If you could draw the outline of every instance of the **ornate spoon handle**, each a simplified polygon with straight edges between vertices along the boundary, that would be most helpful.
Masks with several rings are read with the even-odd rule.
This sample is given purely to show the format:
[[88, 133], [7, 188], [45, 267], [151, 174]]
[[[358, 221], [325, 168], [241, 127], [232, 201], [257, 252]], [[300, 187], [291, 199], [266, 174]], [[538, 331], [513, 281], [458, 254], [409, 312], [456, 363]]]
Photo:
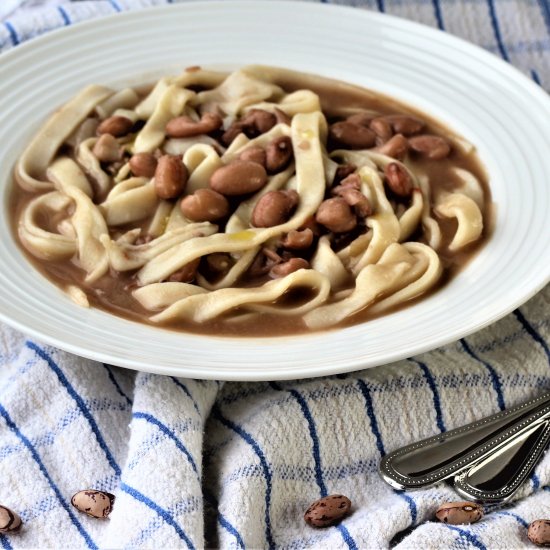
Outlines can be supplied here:
[[[517, 436], [521, 437], [534, 424], [544, 423], [550, 416], [550, 394], [546, 394], [524, 404], [450, 431], [401, 448], [385, 456], [381, 461], [380, 470], [382, 477], [392, 486], [399, 489], [421, 488], [451, 478], [474, 464], [479, 464], [495, 452], [505, 447]], [[474, 483], [473, 471], [469, 479]], [[525, 448], [521, 445], [512, 447], [519, 449]]]

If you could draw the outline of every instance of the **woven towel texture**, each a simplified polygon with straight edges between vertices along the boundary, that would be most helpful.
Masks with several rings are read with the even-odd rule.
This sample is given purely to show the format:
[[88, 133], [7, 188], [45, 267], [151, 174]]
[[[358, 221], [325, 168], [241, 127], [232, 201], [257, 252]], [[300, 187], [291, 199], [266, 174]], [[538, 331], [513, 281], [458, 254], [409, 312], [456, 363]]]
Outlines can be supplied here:
[[[411, 441], [444, 431], [527, 400], [550, 389], [550, 290], [549, 286], [517, 311], [481, 332], [446, 347], [383, 367], [331, 378], [271, 383], [221, 383], [135, 373], [83, 359], [30, 340], [0, 324], [0, 503], [17, 510], [25, 524], [19, 535], [0, 535], [0, 547], [7, 548], [362, 548], [519, 548], [527, 546], [526, 527], [533, 519], [550, 516], [550, 456], [544, 459], [510, 506], [490, 511], [480, 523], [469, 526], [453, 526], [432, 522], [435, 509], [443, 502], [457, 498], [452, 489], [444, 485], [416, 492], [395, 492], [377, 476], [380, 456]], [[466, 38], [511, 62], [543, 87], [550, 88], [550, 7], [547, 0], [360, 0], [335, 2], [410, 18]], [[170, 3], [164, 0], [43, 1], [8, 1], [0, 15], [0, 52], [42, 33], [86, 19], [142, 7]], [[337, 527], [314, 531], [301, 518], [310, 502], [329, 493], [345, 493], [353, 502], [353, 513]], [[71, 494], [88, 486], [117, 494], [111, 519], [100, 522], [79, 513], [70, 506]]]

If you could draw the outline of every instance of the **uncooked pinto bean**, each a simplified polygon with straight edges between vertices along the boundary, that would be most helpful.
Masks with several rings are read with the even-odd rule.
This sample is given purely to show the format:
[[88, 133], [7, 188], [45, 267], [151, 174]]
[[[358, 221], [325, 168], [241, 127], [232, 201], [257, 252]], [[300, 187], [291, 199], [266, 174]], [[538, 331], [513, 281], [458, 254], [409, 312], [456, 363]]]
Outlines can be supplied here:
[[470, 524], [479, 521], [483, 516], [484, 512], [482, 506], [474, 502], [462, 501], [457, 502], [451, 502], [441, 505], [436, 512], [436, 518], [441, 522], [455, 525], [462, 524]]
[[110, 134], [102, 134], [97, 140], [93, 147], [92, 151], [95, 156], [100, 162], [107, 163], [119, 161], [122, 157], [122, 150], [118, 142], [114, 136]]
[[285, 169], [291, 161], [293, 155], [292, 142], [289, 136], [280, 136], [269, 143], [266, 149], [266, 167], [269, 173], [276, 173]]
[[221, 194], [228, 196], [236, 196], [255, 192], [262, 188], [267, 182], [267, 174], [263, 166], [255, 162], [240, 160], [236, 160], [228, 164], [217, 169], [212, 175], [210, 179], [210, 187]]
[[306, 511], [304, 515], [304, 520], [313, 527], [327, 527], [335, 524], [342, 520], [351, 510], [351, 500], [344, 495], [336, 494], [324, 497], [314, 502]]
[[532, 522], [529, 526], [527, 535], [530, 541], [539, 546], [550, 546], [550, 520], [544, 519], [540, 519]]
[[407, 115], [388, 115], [383, 118], [391, 125], [394, 132], [398, 134], [403, 134], [404, 136], [408, 136], [416, 134], [422, 131], [426, 124], [421, 120], [415, 117]]
[[141, 153], [137, 153], [132, 156], [129, 162], [130, 169], [133, 175], [137, 177], [145, 177], [150, 178], [154, 176], [158, 162], [156, 157], [150, 153], [143, 152]]
[[310, 247], [313, 241], [313, 232], [310, 228], [306, 228], [302, 230], [291, 230], [282, 241], [282, 247], [297, 250], [301, 250], [306, 249]]
[[341, 121], [330, 126], [329, 133], [333, 140], [347, 147], [354, 149], [362, 149], [371, 147], [375, 145], [376, 135], [372, 130], [364, 126], [347, 121]]
[[408, 142], [406, 138], [401, 134], [397, 134], [394, 136], [385, 143], [377, 148], [378, 152], [387, 156], [400, 160], [404, 158], [407, 153], [408, 149]]
[[22, 523], [20, 516], [9, 508], [0, 505], [0, 533], [4, 534], [9, 533], [14, 533], [20, 530]]
[[413, 186], [412, 178], [406, 169], [401, 165], [397, 163], [390, 163], [384, 168], [384, 173], [386, 181], [391, 190], [397, 195], [403, 197], [407, 197], [411, 195]]
[[197, 270], [200, 262], [200, 258], [196, 258], [198, 259], [193, 260], [172, 274], [168, 279], [169, 282], [182, 282], [189, 283], [193, 281], [196, 275]]
[[210, 133], [220, 128], [223, 123], [221, 116], [215, 113], [206, 113], [201, 117], [200, 121], [196, 121], [187, 116], [180, 116], [170, 120], [166, 126], [166, 133], [169, 137], [180, 138], [196, 136]]
[[451, 147], [448, 141], [442, 137], [428, 134], [424, 134], [410, 138], [409, 139], [409, 145], [411, 149], [427, 159], [434, 160], [440, 160], [447, 157], [451, 151]]
[[132, 120], [122, 116], [115, 115], [105, 119], [99, 125], [96, 132], [100, 135], [109, 134], [115, 137], [120, 137], [126, 135], [130, 131], [134, 124]]
[[266, 151], [262, 147], [258, 146], [251, 146], [243, 151], [239, 156], [239, 160], [255, 162], [265, 167], [266, 165]]
[[357, 224], [357, 220], [348, 203], [342, 197], [328, 199], [321, 203], [317, 211], [315, 218], [318, 223], [324, 226], [330, 231], [337, 233], [343, 233], [353, 230]]
[[254, 227], [271, 227], [283, 224], [288, 220], [293, 209], [297, 205], [299, 200], [299, 196], [297, 192], [293, 190], [288, 190], [284, 191], [271, 191], [262, 196], [257, 203], [252, 213], [251, 222]]
[[175, 198], [182, 194], [186, 186], [189, 175], [188, 171], [181, 158], [181, 157], [173, 155], [164, 155], [158, 161], [157, 167], [155, 171], [155, 190], [158, 197], [162, 199], [170, 199]]
[[229, 204], [226, 198], [219, 193], [211, 189], [198, 189], [194, 194], [184, 197], [180, 204], [181, 210], [185, 217], [192, 221], [199, 222], [212, 222], [224, 218], [229, 212]]
[[302, 258], [291, 258], [285, 262], [277, 264], [270, 269], [269, 274], [272, 278], [281, 278], [286, 276], [300, 269], [309, 269], [309, 262]]

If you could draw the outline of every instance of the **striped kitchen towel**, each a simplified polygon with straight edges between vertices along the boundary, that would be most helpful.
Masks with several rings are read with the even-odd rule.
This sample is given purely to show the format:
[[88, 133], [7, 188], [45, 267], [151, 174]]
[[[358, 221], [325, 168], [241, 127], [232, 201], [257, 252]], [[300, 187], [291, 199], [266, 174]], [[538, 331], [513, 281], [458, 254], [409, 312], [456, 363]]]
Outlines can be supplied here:
[[[550, 456], [544, 459], [511, 505], [490, 511], [481, 522], [470, 526], [453, 526], [433, 522], [434, 512], [440, 503], [457, 498], [452, 489], [445, 485], [415, 492], [395, 492], [376, 474], [381, 455], [402, 445], [444, 431], [527, 400], [550, 389], [550, 290], [549, 286], [522, 307], [489, 328], [444, 348], [379, 368], [330, 378], [266, 383], [222, 383], [136, 373], [83, 359], [30, 340], [0, 324], [0, 503], [18, 512], [24, 524], [20, 533], [0, 536], [1, 548], [351, 548], [519, 548], [529, 546], [525, 528], [532, 520], [550, 516]], [[340, 2], [410, 18], [455, 33], [505, 58], [543, 86], [550, 88], [550, 9], [547, 0], [373, 0]], [[53, 28], [124, 10], [168, 3], [164, 0], [47, 1], [22, 1], [0, 13], [0, 52]], [[313, 500], [330, 493], [344, 493], [353, 501], [353, 513], [337, 527], [314, 531], [303, 522], [303, 512]], [[116, 502], [109, 520], [99, 521], [78, 513], [70, 504], [71, 494], [88, 486], [116, 494]]]

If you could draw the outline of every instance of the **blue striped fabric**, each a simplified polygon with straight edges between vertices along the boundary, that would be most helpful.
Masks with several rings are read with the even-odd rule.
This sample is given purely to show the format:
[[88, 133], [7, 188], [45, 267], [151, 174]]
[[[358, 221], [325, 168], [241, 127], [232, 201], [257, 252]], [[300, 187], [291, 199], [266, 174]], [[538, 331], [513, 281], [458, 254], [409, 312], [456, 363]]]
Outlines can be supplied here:
[[[546, 288], [528, 303], [494, 325], [463, 340], [428, 353], [376, 369], [322, 379], [268, 383], [220, 383], [136, 373], [95, 363], [34, 342], [0, 324], [0, 503], [17, 510], [25, 527], [16, 535], [0, 535], [0, 548], [350, 548], [518, 548], [527, 545], [525, 528], [532, 520], [547, 516], [550, 509], [550, 458], [544, 458], [511, 506], [489, 510], [482, 522], [468, 526], [447, 526], [432, 521], [437, 505], [457, 497], [446, 484], [412, 493], [394, 491], [380, 480], [377, 471], [380, 456], [406, 443], [444, 431], [518, 403], [550, 389], [550, 288]], [[516, 66], [541, 86], [550, 88], [550, 3], [546, 0], [332, 0], [337, 3], [409, 18], [471, 40]], [[42, 8], [34, 2], [20, 2], [21, 9], [0, 20], [0, 51], [6, 51], [39, 34], [86, 19], [143, 7], [172, 3], [167, 0], [122, 0], [78, 1], [44, 0]], [[336, 527], [317, 531], [305, 525], [302, 515], [311, 501], [331, 493], [343, 493], [353, 500], [353, 513]], [[116, 493], [115, 508], [108, 521], [95, 521], [70, 507], [71, 494], [89, 486]]]

